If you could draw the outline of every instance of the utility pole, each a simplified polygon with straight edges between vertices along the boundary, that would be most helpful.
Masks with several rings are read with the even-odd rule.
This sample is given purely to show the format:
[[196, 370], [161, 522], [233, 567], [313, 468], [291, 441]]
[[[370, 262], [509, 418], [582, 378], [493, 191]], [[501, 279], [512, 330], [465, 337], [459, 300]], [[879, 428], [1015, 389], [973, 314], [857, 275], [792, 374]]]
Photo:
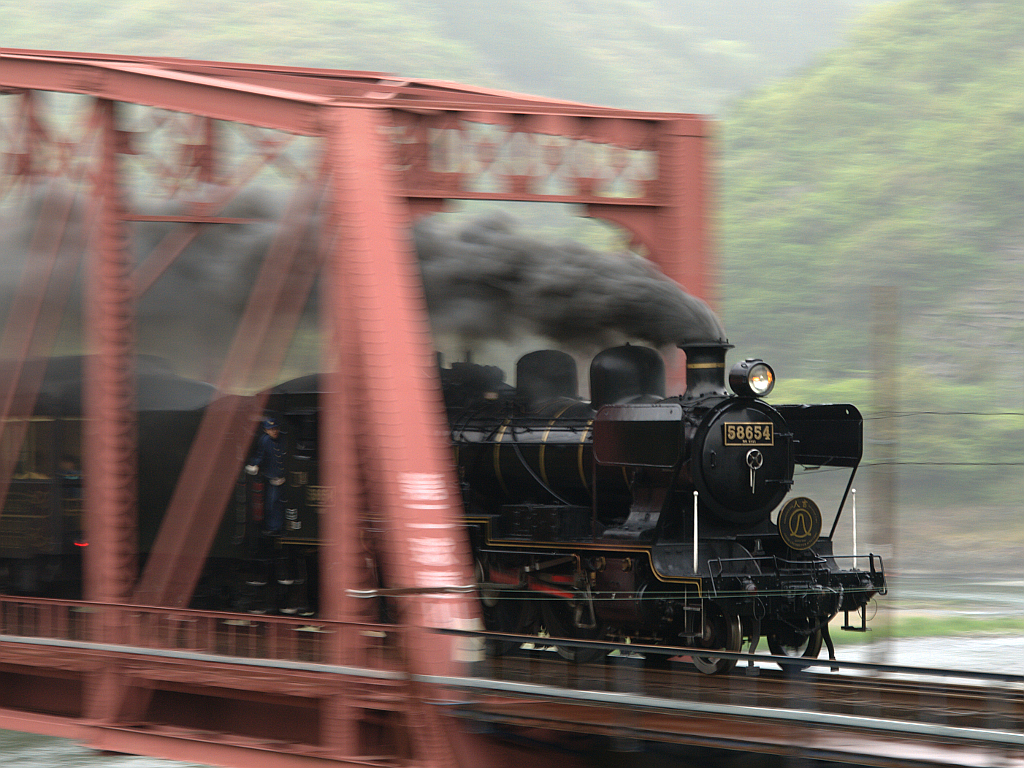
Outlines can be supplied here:
[[[868, 434], [873, 464], [871, 475], [872, 485], [872, 543], [884, 553], [887, 575], [896, 574], [897, 512], [898, 413], [900, 402], [900, 362], [898, 354], [900, 338], [900, 292], [897, 286], [875, 286], [871, 292], [871, 355], [873, 375], [872, 412]], [[872, 659], [875, 663], [887, 663], [895, 627], [893, 608], [885, 601], [880, 601], [874, 624]], [[889, 594], [897, 595], [896, 589]]]

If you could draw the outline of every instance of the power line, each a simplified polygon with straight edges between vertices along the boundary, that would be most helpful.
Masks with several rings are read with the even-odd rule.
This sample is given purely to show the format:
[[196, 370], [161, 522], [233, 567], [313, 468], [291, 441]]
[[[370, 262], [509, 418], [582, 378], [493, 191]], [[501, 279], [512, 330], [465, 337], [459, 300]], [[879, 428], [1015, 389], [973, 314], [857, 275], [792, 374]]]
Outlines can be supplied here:
[[1017, 417], [1024, 416], [1024, 412], [1018, 411], [986, 412], [964, 411], [908, 411], [904, 412], [887, 413], [868, 416], [864, 416], [864, 421], [878, 420], [894, 418], [903, 418], [926, 415], [931, 416], [973, 416], [996, 417], [1002, 416], [1011, 417]]
[[951, 462], [929, 461], [905, 461], [901, 460], [891, 461], [865, 461], [860, 464], [861, 467], [870, 466], [940, 466], [944, 467], [951, 466], [989, 466], [994, 467], [1017, 466], [1024, 466], [1024, 461], [1010, 462]]

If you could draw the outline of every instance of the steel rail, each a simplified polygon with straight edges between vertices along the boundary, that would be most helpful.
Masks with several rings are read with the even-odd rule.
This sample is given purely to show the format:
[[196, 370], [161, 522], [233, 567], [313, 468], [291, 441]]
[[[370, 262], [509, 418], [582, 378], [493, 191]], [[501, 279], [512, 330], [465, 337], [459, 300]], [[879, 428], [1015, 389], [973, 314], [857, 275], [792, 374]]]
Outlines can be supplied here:
[[[601, 648], [628, 653], [651, 654], [667, 657], [696, 655], [735, 660], [739, 662], [755, 662], [776, 663], [796, 669], [815, 667], [825, 667], [835, 670], [865, 671], [893, 675], [968, 679], [983, 682], [1000, 682], [1024, 692], [1024, 674], [989, 672], [978, 670], [960, 670], [848, 661], [838, 659], [779, 656], [680, 646], [658, 646], [573, 639], [547, 636], [526, 635], [453, 629], [436, 629], [442, 634], [489, 639], [505, 642], [531, 643], [542, 646], [562, 646], [584, 648]], [[744, 668], [737, 666], [737, 672]]]
[[413, 678], [406, 673], [392, 670], [380, 670], [361, 667], [260, 658], [230, 656], [208, 653], [170, 650], [96, 642], [0, 635], [0, 644], [6, 643], [75, 649], [94, 652], [132, 656], [140, 656], [235, 665], [320, 673], [386, 680], [409, 680]]
[[[591, 706], [596, 704], [650, 711], [671, 711], [702, 715], [718, 715], [732, 718], [765, 720], [836, 727], [851, 730], [880, 732], [965, 742], [979, 742], [1001, 746], [1024, 747], [1024, 733], [988, 729], [970, 728], [841, 714], [824, 713], [805, 709], [787, 709], [684, 701], [625, 693], [559, 688], [529, 683], [519, 683], [491, 680], [434, 676], [417, 676], [421, 681], [451, 689], [497, 691], [530, 697], [583, 702]], [[473, 703], [453, 702], [456, 706], [471, 707]]]
[[[531, 697], [647, 711], [674, 712], [706, 716], [713, 715], [730, 718], [763, 720], [782, 723], [797, 723], [932, 739], [1024, 748], [1024, 733], [1001, 730], [964, 727], [799, 709], [688, 701], [618, 692], [572, 689], [545, 685], [469, 677], [416, 674], [351, 666], [240, 657], [82, 641], [0, 635], [0, 642], [75, 649], [112, 654], [222, 663], [242, 666], [301, 671], [375, 679], [408, 680], [452, 690], [497, 692], [522, 697]], [[446, 706], [472, 707], [472, 702], [437, 700], [436, 704]], [[897, 668], [903, 671], [911, 670], [938, 675], [943, 671], [923, 668]], [[882, 665], [847, 664], [879, 669]], [[758, 660], [775, 659], [762, 656]]]

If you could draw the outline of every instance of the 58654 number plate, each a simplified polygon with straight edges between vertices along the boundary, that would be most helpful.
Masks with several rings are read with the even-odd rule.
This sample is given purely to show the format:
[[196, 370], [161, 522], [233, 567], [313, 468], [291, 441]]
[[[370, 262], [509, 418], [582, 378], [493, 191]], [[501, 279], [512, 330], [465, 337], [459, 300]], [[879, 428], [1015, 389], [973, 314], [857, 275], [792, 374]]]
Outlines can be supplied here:
[[724, 445], [748, 446], [746, 445], [769, 446], [774, 444], [773, 424], [771, 422], [761, 423], [743, 422], [745, 423], [723, 423]]

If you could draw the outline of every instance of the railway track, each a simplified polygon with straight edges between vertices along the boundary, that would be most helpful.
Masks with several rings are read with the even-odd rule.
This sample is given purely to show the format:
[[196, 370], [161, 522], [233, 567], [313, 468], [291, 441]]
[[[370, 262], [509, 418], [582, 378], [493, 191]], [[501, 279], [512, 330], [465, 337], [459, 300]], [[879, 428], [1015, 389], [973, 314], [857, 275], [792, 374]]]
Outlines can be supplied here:
[[[744, 656], [731, 674], [708, 676], [694, 670], [684, 650], [653, 665], [636, 646], [608, 646], [613, 652], [599, 664], [570, 664], [561, 659], [546, 646], [538, 646], [509, 655], [489, 658], [478, 666], [476, 675], [490, 679], [612, 693], [626, 693], [647, 698], [762, 708], [768, 710], [797, 710], [872, 719], [1024, 733], [1024, 675], [1000, 674], [820, 660], [821, 666], [776, 668], [775, 658], [767, 655]], [[750, 660], [756, 662], [752, 673], [747, 665]]]
[[529, 646], [511, 655], [488, 658], [474, 667], [474, 678], [443, 682], [450, 688], [462, 689], [466, 699], [453, 706], [453, 714], [500, 728], [526, 728], [552, 732], [605, 735], [640, 742], [695, 745], [895, 768], [968, 765], [1024, 768], [1024, 676], [830, 661], [814, 668], [776, 668], [777, 658], [766, 655], [753, 656], [755, 673], [747, 672], [748, 657], [736, 654], [738, 665], [732, 674], [709, 676], [695, 671], [684, 650], [653, 666], [637, 646], [607, 646], [612, 654], [598, 664], [570, 664], [559, 657], [550, 646]]

